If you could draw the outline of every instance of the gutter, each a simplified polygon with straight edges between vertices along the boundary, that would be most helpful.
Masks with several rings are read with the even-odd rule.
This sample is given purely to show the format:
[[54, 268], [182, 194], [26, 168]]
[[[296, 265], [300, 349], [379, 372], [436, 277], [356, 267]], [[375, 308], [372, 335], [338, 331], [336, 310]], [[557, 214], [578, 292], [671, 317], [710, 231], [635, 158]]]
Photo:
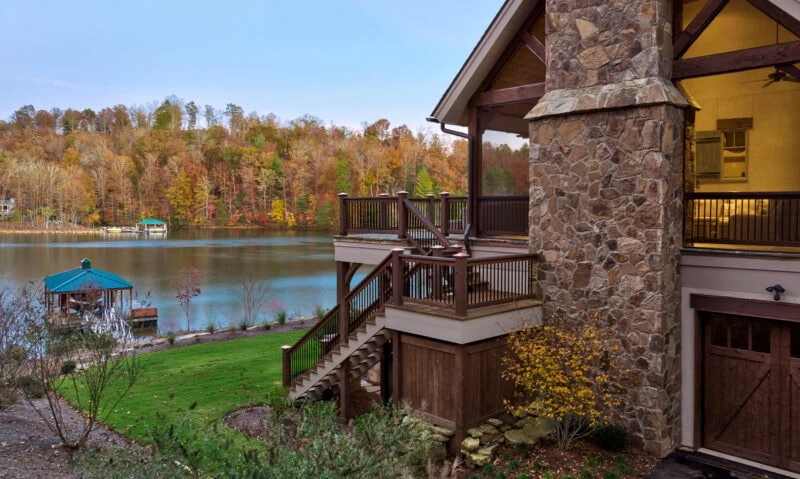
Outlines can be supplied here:
[[445, 123], [434, 117], [427, 117], [426, 121], [440, 124], [440, 128], [443, 133], [449, 134], [460, 138], [467, 139], [468, 143], [468, 184], [467, 205], [465, 217], [464, 244], [467, 254], [472, 255], [471, 247], [469, 242], [469, 238], [472, 232], [472, 210], [473, 196], [470, 191], [470, 187], [473, 183], [473, 136], [468, 134], [447, 128]]

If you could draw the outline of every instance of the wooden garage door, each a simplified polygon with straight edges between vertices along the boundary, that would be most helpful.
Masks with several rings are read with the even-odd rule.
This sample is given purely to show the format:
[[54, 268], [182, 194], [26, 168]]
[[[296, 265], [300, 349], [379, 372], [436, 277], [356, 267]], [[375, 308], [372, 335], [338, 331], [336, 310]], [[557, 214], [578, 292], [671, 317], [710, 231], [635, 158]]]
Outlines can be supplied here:
[[789, 470], [800, 471], [800, 324], [719, 313], [703, 313], [705, 328], [704, 334], [703, 441], [705, 447]]

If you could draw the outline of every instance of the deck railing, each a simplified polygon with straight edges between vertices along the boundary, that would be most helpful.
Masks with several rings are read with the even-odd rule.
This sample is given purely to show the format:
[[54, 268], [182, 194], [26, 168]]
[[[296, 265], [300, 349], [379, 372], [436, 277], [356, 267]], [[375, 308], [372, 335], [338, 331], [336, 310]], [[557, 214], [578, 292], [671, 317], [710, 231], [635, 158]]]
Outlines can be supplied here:
[[523, 236], [528, 236], [529, 210], [529, 196], [490, 196], [478, 198], [479, 223], [478, 221], [479, 234], [490, 236], [508, 235]]
[[[341, 346], [341, 338], [349, 337], [389, 304], [418, 303], [442, 307], [465, 319], [470, 309], [534, 298], [538, 296], [536, 284], [536, 257], [532, 255], [513, 255], [471, 260], [464, 252], [451, 257], [404, 254], [404, 249], [398, 247], [377, 266], [332, 310], [292, 346], [285, 346], [283, 350], [283, 384], [288, 387], [296, 378], [312, 368]], [[435, 250], [438, 254], [445, 249], [436, 246]]]
[[453, 257], [436, 257], [417, 255], [405, 255], [398, 252], [393, 252], [393, 272], [399, 278], [401, 274], [405, 277], [403, 288], [393, 289], [392, 304], [401, 306], [404, 302], [434, 305], [451, 310], [458, 316], [465, 317], [470, 309], [537, 298], [537, 260], [535, 255], [525, 254], [478, 259], [474, 259], [463, 253], [457, 254]]
[[[396, 234], [403, 238], [407, 232], [404, 228], [409, 226], [408, 222], [403, 223], [402, 218], [404, 211], [403, 198], [411, 204], [445, 236], [452, 234], [464, 234], [466, 226], [467, 206], [467, 198], [463, 196], [451, 196], [445, 192], [437, 196], [430, 194], [423, 198], [408, 198], [406, 192], [401, 192], [396, 196], [381, 195], [377, 197], [348, 197], [345, 193], [340, 193], [340, 235], [355, 234]], [[504, 235], [528, 236], [528, 196], [488, 196], [477, 198], [479, 219], [477, 232], [479, 236]]]
[[748, 192], [744, 193], [685, 193], [685, 208], [684, 245], [694, 245], [698, 243], [773, 246], [800, 246], [800, 192]]

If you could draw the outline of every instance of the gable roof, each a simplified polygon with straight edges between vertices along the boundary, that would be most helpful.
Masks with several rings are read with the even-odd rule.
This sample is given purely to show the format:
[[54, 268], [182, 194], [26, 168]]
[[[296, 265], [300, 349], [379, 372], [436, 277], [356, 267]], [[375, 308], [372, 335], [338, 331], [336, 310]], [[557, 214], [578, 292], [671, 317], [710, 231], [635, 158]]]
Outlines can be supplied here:
[[84, 258], [81, 262], [81, 266], [48, 276], [44, 278], [44, 283], [46, 288], [49, 293], [65, 293], [85, 291], [88, 289], [99, 290], [105, 290], [126, 289], [133, 288], [132, 284], [119, 276], [112, 273], [97, 269], [91, 268], [91, 262], [88, 258]]
[[538, 3], [545, 0], [506, 0], [500, 9], [434, 109], [430, 116], [443, 123], [466, 126], [466, 115], [468, 101], [477, 91], [484, 78], [488, 75], [498, 58], [512, 40], [516, 33], [534, 9]]
[[137, 225], [164, 225], [167, 224], [163, 221], [156, 219], [151, 218], [147, 218], [137, 223]]
[[[430, 116], [442, 123], [465, 126], [467, 122], [467, 109], [468, 103], [492, 68], [499, 57], [512, 40], [516, 32], [541, 0], [506, 0], [470, 54], [436, 106]], [[779, 8], [795, 20], [800, 21], [800, 0], [766, 0]]]

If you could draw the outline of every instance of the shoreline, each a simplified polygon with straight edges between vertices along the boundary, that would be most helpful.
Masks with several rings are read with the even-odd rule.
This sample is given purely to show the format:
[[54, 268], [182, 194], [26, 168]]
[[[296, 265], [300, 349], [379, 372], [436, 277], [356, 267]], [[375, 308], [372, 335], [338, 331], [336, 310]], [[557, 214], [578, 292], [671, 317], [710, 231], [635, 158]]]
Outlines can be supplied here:
[[[109, 234], [114, 235], [121, 235], [125, 233], [109, 233], [101, 228], [54, 228], [50, 229], [38, 228], [22, 228], [18, 229], [0, 228], [0, 235], [15, 234], [39, 234], [43, 235], [52, 234], [101, 235]], [[170, 228], [177, 230], [201, 229], [222, 230], [256, 230], [279, 231], [334, 231], [333, 229], [319, 228], [271, 228], [260, 226], [177, 226]]]

